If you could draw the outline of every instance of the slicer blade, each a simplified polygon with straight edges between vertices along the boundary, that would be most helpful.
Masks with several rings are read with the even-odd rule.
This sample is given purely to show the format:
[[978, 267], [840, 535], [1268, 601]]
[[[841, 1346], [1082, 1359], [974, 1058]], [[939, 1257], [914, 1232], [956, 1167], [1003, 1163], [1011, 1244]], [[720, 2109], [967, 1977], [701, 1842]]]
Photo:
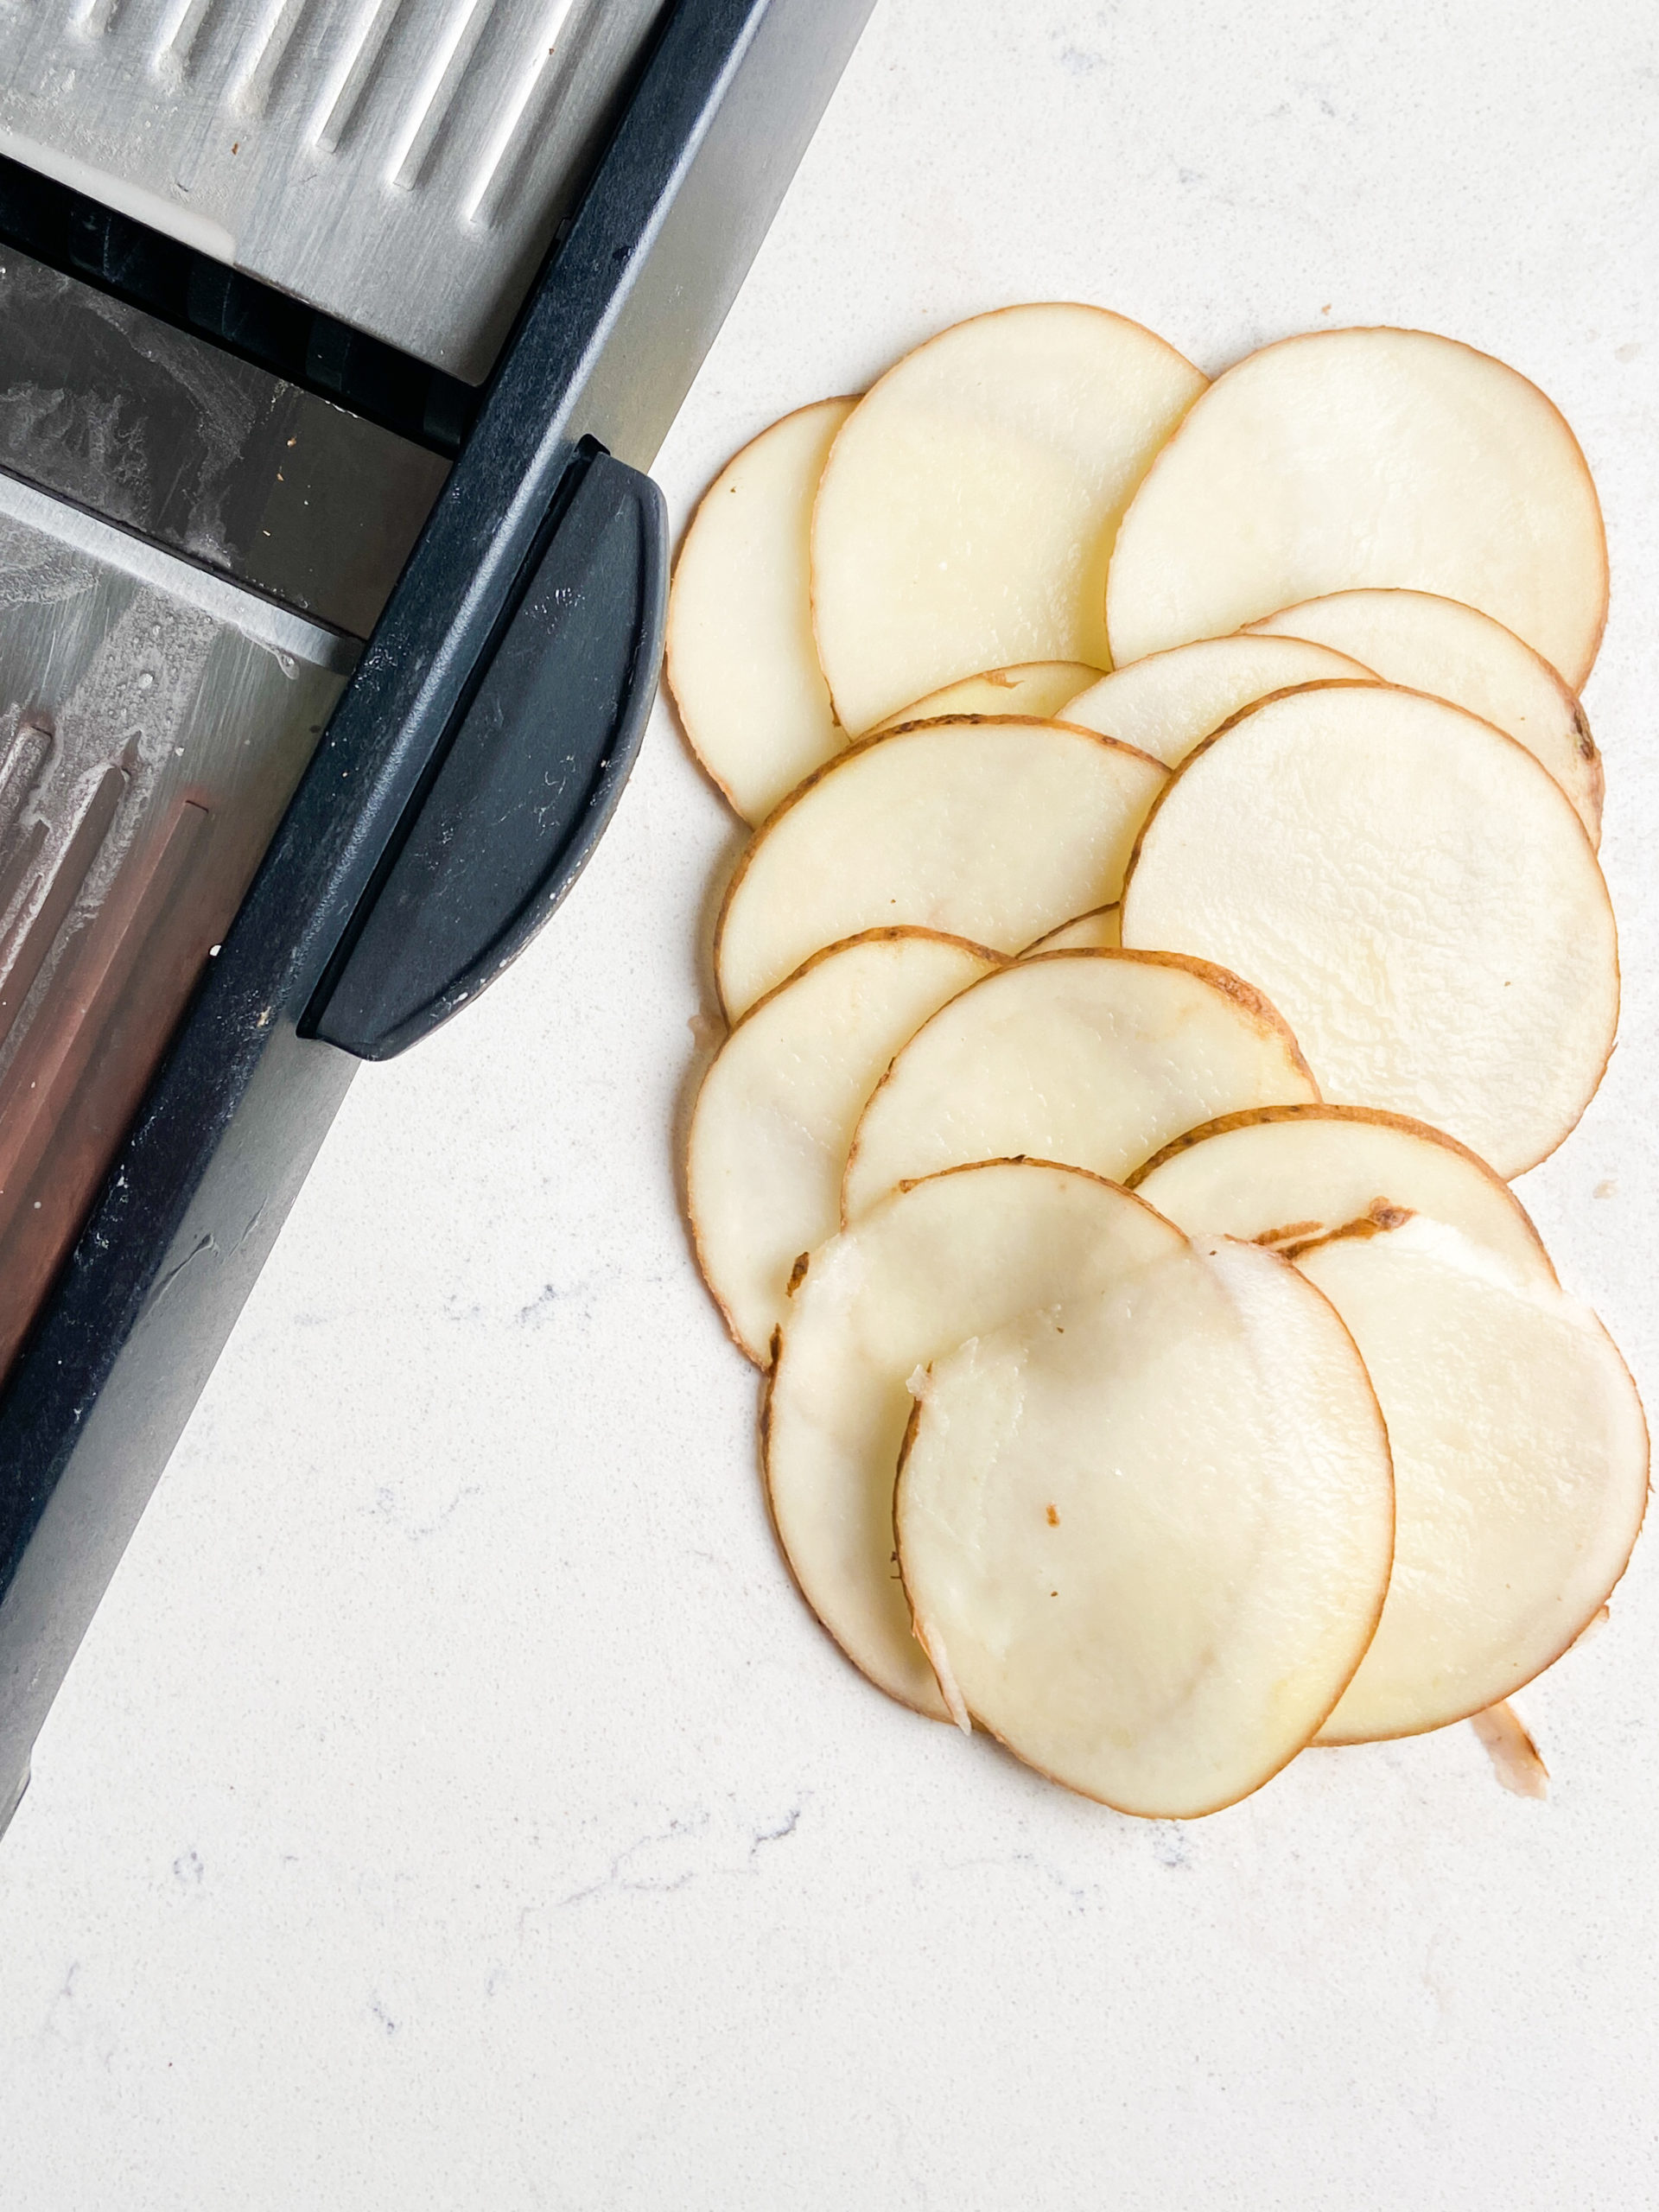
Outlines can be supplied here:
[[0, 468], [359, 639], [368, 637], [449, 470], [440, 455], [16, 250], [0, 245]]

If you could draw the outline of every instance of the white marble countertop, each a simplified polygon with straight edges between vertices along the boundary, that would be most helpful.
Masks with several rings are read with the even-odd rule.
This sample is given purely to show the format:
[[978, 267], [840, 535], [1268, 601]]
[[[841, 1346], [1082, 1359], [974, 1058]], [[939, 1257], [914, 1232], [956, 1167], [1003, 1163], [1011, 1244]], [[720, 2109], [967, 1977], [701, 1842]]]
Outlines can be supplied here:
[[[705, 1000], [698, 918], [733, 830], [660, 709], [622, 812], [563, 915], [498, 989], [416, 1054], [361, 1075], [58, 1702], [0, 1864], [0, 2191], [9, 2212], [633, 2208], [1633, 2208], [1654, 2202], [1659, 2037], [1659, 1544], [1650, 1533], [1600, 1635], [1523, 1698], [1555, 1779], [1546, 1806], [1503, 1795], [1470, 1732], [1301, 1760], [1258, 1798], [1189, 1827], [1122, 1821], [882, 1700], [841, 1661], [802, 1609], [772, 1546], [754, 1473], [755, 1377], [729, 1348], [687, 1255], [670, 1142]], [[730, 450], [780, 410], [864, 382], [914, 339], [1014, 298], [1072, 296], [1127, 311], [1214, 370], [1259, 341], [1322, 322], [1395, 321], [1446, 330], [1514, 361], [1562, 404], [1596, 467], [1612, 538], [1614, 613], [1588, 699], [1609, 771], [1605, 860], [1624, 931], [1624, 1042], [1581, 1131], [1526, 1189], [1568, 1281], [1598, 1304], [1659, 1405], [1655, 1148], [1659, 518], [1659, 38], [1629, 0], [1459, 0], [1455, 7], [1301, 0], [1245, 11], [1215, 0], [885, 0], [659, 464], [677, 522]]]

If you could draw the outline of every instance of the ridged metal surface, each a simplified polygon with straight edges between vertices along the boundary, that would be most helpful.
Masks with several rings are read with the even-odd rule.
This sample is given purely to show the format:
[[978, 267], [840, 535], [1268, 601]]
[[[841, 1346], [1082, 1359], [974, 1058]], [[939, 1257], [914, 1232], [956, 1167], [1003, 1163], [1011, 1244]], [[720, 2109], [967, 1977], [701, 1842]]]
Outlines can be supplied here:
[[3, 1371], [92, 1198], [211, 949], [226, 930], [353, 663], [352, 645], [0, 474], [0, 1371]]
[[660, 10], [661, 0], [0, 0], [0, 149], [460, 377], [481, 380], [594, 149], [618, 90]]

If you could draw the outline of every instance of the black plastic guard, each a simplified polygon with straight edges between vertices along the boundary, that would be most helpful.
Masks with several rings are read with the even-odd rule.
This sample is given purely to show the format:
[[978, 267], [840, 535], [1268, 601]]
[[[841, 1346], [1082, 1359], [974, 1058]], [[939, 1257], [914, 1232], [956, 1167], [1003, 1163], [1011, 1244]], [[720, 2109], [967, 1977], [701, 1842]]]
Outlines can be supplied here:
[[576, 454], [556, 502], [551, 535], [426, 789], [390, 842], [391, 855], [301, 1028], [365, 1059], [390, 1058], [449, 1017], [508, 965], [557, 906], [586, 863], [617, 802], [640, 744], [654, 693], [666, 610], [667, 515], [652, 480], [595, 448]]

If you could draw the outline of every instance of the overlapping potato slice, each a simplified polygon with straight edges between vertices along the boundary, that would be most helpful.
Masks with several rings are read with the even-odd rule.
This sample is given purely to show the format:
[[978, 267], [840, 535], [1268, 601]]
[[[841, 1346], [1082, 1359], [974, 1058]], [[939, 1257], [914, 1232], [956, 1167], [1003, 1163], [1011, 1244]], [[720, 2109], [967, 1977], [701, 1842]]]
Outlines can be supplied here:
[[1082, 663], [1061, 661], [1033, 663], [975, 674], [915, 702], [884, 721], [879, 727], [883, 730], [918, 721], [982, 715], [1055, 718], [1060, 707], [1096, 682], [1103, 671]]
[[1109, 583], [1108, 624], [1114, 664], [1234, 630], [1299, 601], [1357, 587], [1404, 587], [1434, 593], [1477, 607], [1514, 631], [1580, 690], [1595, 657], [1608, 602], [1606, 553], [1599, 507], [1581, 450], [1560, 414], [1535, 386], [1504, 364], [1451, 340], [1417, 331], [1364, 328], [1317, 332], [1271, 344], [1226, 372], [1193, 406], [1138, 491], [1118, 532]]
[[1596, 1318], [1565, 1294], [1528, 1216], [1504, 1183], [1561, 1141], [1599, 1082], [1618, 1019], [1618, 946], [1598, 864], [1602, 764], [1575, 695], [1599, 645], [1608, 582], [1599, 505], [1571, 430], [1524, 377], [1463, 345], [1414, 331], [1328, 330], [1264, 348], [1212, 385], [1148, 331], [1098, 309], [1050, 303], [981, 316], [916, 349], [863, 398], [801, 410], [745, 448], [708, 493], [683, 547], [671, 603], [668, 674], [695, 750], [756, 833], [727, 892], [715, 934], [716, 983], [734, 1029], [706, 1075], [688, 1134], [687, 1196], [699, 1261], [739, 1345], [769, 1372], [761, 1441], [776, 1529], [809, 1603], [871, 1681], [931, 1717], [980, 1721], [1043, 1772], [1128, 1812], [1185, 1818], [1244, 1796], [1303, 1745], [1408, 1735], [1471, 1716], [1518, 1753], [1509, 1786], [1541, 1792], [1542, 1763], [1502, 1700], [1604, 1616], [1646, 1500], [1648, 1438], [1631, 1380]]
[[[1362, 589], [1338, 593], [1282, 609], [1253, 626], [1249, 633], [1309, 639], [1357, 657], [1386, 681], [1450, 700], [1502, 728], [1533, 752], [1571, 798], [1593, 842], [1599, 840], [1604, 784], [1601, 760], [1580, 702], [1553, 667], [1504, 626], [1477, 609], [1433, 594], [1405, 589]], [[1150, 751], [1157, 750], [1127, 730], [1121, 734]]]
[[1228, 1116], [1189, 1129], [1128, 1179], [1148, 1201], [1190, 1234], [1217, 1234], [1271, 1246], [1291, 1255], [1344, 1230], [1387, 1229], [1405, 1213], [1419, 1213], [1453, 1229], [1493, 1255], [1522, 1279], [1553, 1286], [1555, 1273], [1532, 1221], [1507, 1183], [1466, 1147], [1417, 1120], [1368, 1109], [1319, 1103], [1273, 1106]]
[[725, 898], [715, 950], [717, 984], [728, 1017], [735, 1018], [817, 950], [871, 928], [899, 924], [934, 929], [1014, 953], [1063, 921], [1117, 898], [1133, 841], [1166, 773], [1147, 757], [1102, 737], [1037, 721], [1014, 719], [934, 722], [870, 741], [822, 769], [774, 815], [750, 846]]
[[938, 1007], [998, 964], [998, 955], [925, 930], [893, 929], [868, 934], [820, 953], [750, 1011], [733, 1031], [704, 1077], [691, 1122], [687, 1147], [687, 1204], [700, 1265], [738, 1345], [765, 1367], [796, 1262], [839, 1227], [842, 1176], [858, 1116], [895, 1053]]
[[1121, 1180], [1194, 1123], [1253, 1106], [1315, 1100], [1319, 1094], [1287, 1027], [1261, 994], [1224, 969], [1176, 956], [1098, 950], [1030, 957], [976, 982], [918, 1027], [870, 1097], [854, 1137], [842, 1190], [843, 1217], [852, 1221], [899, 1182], [976, 1160], [1025, 1156], [1075, 1166]]
[[1141, 326], [1092, 307], [1058, 303], [1013, 307], [957, 325], [913, 351], [874, 386], [841, 430], [823, 472], [812, 525], [812, 594], [817, 649], [842, 724], [860, 734], [930, 693], [984, 669], [1049, 659], [1107, 666], [1104, 582], [1117, 521], [1149, 463], [1205, 384], [1199, 371]]
[[1121, 908], [1116, 903], [1082, 916], [1052, 931], [1027, 949], [1027, 957], [1052, 951], [1096, 950], [1115, 950], [1121, 947]]
[[808, 563], [811, 506], [830, 443], [856, 402], [834, 397], [802, 409], [772, 425], [734, 458], [707, 493], [683, 539], [671, 589], [664, 675], [689, 739], [703, 766], [741, 817], [757, 823], [808, 773], [846, 746], [846, 734], [837, 723], [812, 639]]
[[1090, 1796], [1143, 1816], [1189, 1817], [1222, 1808], [1260, 1786], [1311, 1739], [1342, 1694], [1373, 1634], [1389, 1573], [1393, 1502], [1388, 1439], [1360, 1357], [1330, 1306], [1276, 1255], [1209, 1239], [1157, 1258], [1130, 1281], [1025, 1316], [936, 1362], [923, 1385], [897, 1488], [895, 1523], [905, 1589], [954, 1718], [978, 1719], [1030, 1764]]
[[1183, 763], [1143, 831], [1124, 892], [1122, 931], [1126, 946], [1174, 950], [1217, 962], [1260, 986], [1288, 1021], [1326, 1098], [1411, 1114], [1459, 1138], [1507, 1178], [1546, 1157], [1574, 1124], [1598, 1084], [1612, 1045], [1619, 996], [1615, 931], [1605, 887], [1582, 824], [1558, 785], [1521, 745], [1449, 703], [1382, 685], [1305, 688], [1251, 709]]
[[1516, 1273], [1459, 1232], [1417, 1214], [1382, 1235], [1338, 1236], [1302, 1254], [1296, 1263], [1339, 1312], [1364, 1358], [1387, 1421], [1396, 1468], [1398, 1519], [1395, 1573], [1375, 1640], [1319, 1738], [1343, 1744], [1421, 1732], [1477, 1713], [1512, 1693], [1558, 1658], [1585, 1630], [1624, 1571], [1644, 1515], [1649, 1444], [1638, 1397], [1624, 1363], [1596, 1318], [1554, 1285]]
[[896, 1467], [912, 1403], [906, 1383], [918, 1369], [1023, 1313], [1116, 1288], [1150, 1262], [1185, 1250], [1181, 1233], [1122, 1188], [1077, 1171], [1031, 1163], [993, 1163], [931, 1178], [890, 1198], [814, 1253], [789, 1300], [764, 1419], [766, 1479], [777, 1531], [804, 1594], [828, 1630], [861, 1671], [893, 1697], [940, 1719], [948, 1716], [933, 1674], [914, 1637], [893, 1558], [893, 1503]]
[[1647, 1443], [1638, 1400], [1622, 1362], [1595, 1318], [1567, 1297], [1525, 1212], [1494, 1173], [1463, 1148], [1418, 1124], [1349, 1109], [1313, 1107], [1241, 1117], [1193, 1132], [1136, 1179], [1141, 1195], [1194, 1236], [1217, 1232], [1275, 1243], [1332, 1300], [1364, 1357], [1389, 1430], [1395, 1464], [1397, 1512], [1394, 1575], [1376, 1637], [1320, 1740], [1344, 1743], [1416, 1732], [1482, 1712], [1547, 1667], [1586, 1628], [1623, 1568], [1640, 1522], [1646, 1493]]
[[1344, 653], [1313, 642], [1293, 638], [1266, 638], [1243, 634], [1195, 641], [1122, 666], [1057, 709], [1061, 719], [1117, 737], [1172, 767], [1238, 711], [1277, 691], [1321, 680], [1372, 680], [1376, 671]]

